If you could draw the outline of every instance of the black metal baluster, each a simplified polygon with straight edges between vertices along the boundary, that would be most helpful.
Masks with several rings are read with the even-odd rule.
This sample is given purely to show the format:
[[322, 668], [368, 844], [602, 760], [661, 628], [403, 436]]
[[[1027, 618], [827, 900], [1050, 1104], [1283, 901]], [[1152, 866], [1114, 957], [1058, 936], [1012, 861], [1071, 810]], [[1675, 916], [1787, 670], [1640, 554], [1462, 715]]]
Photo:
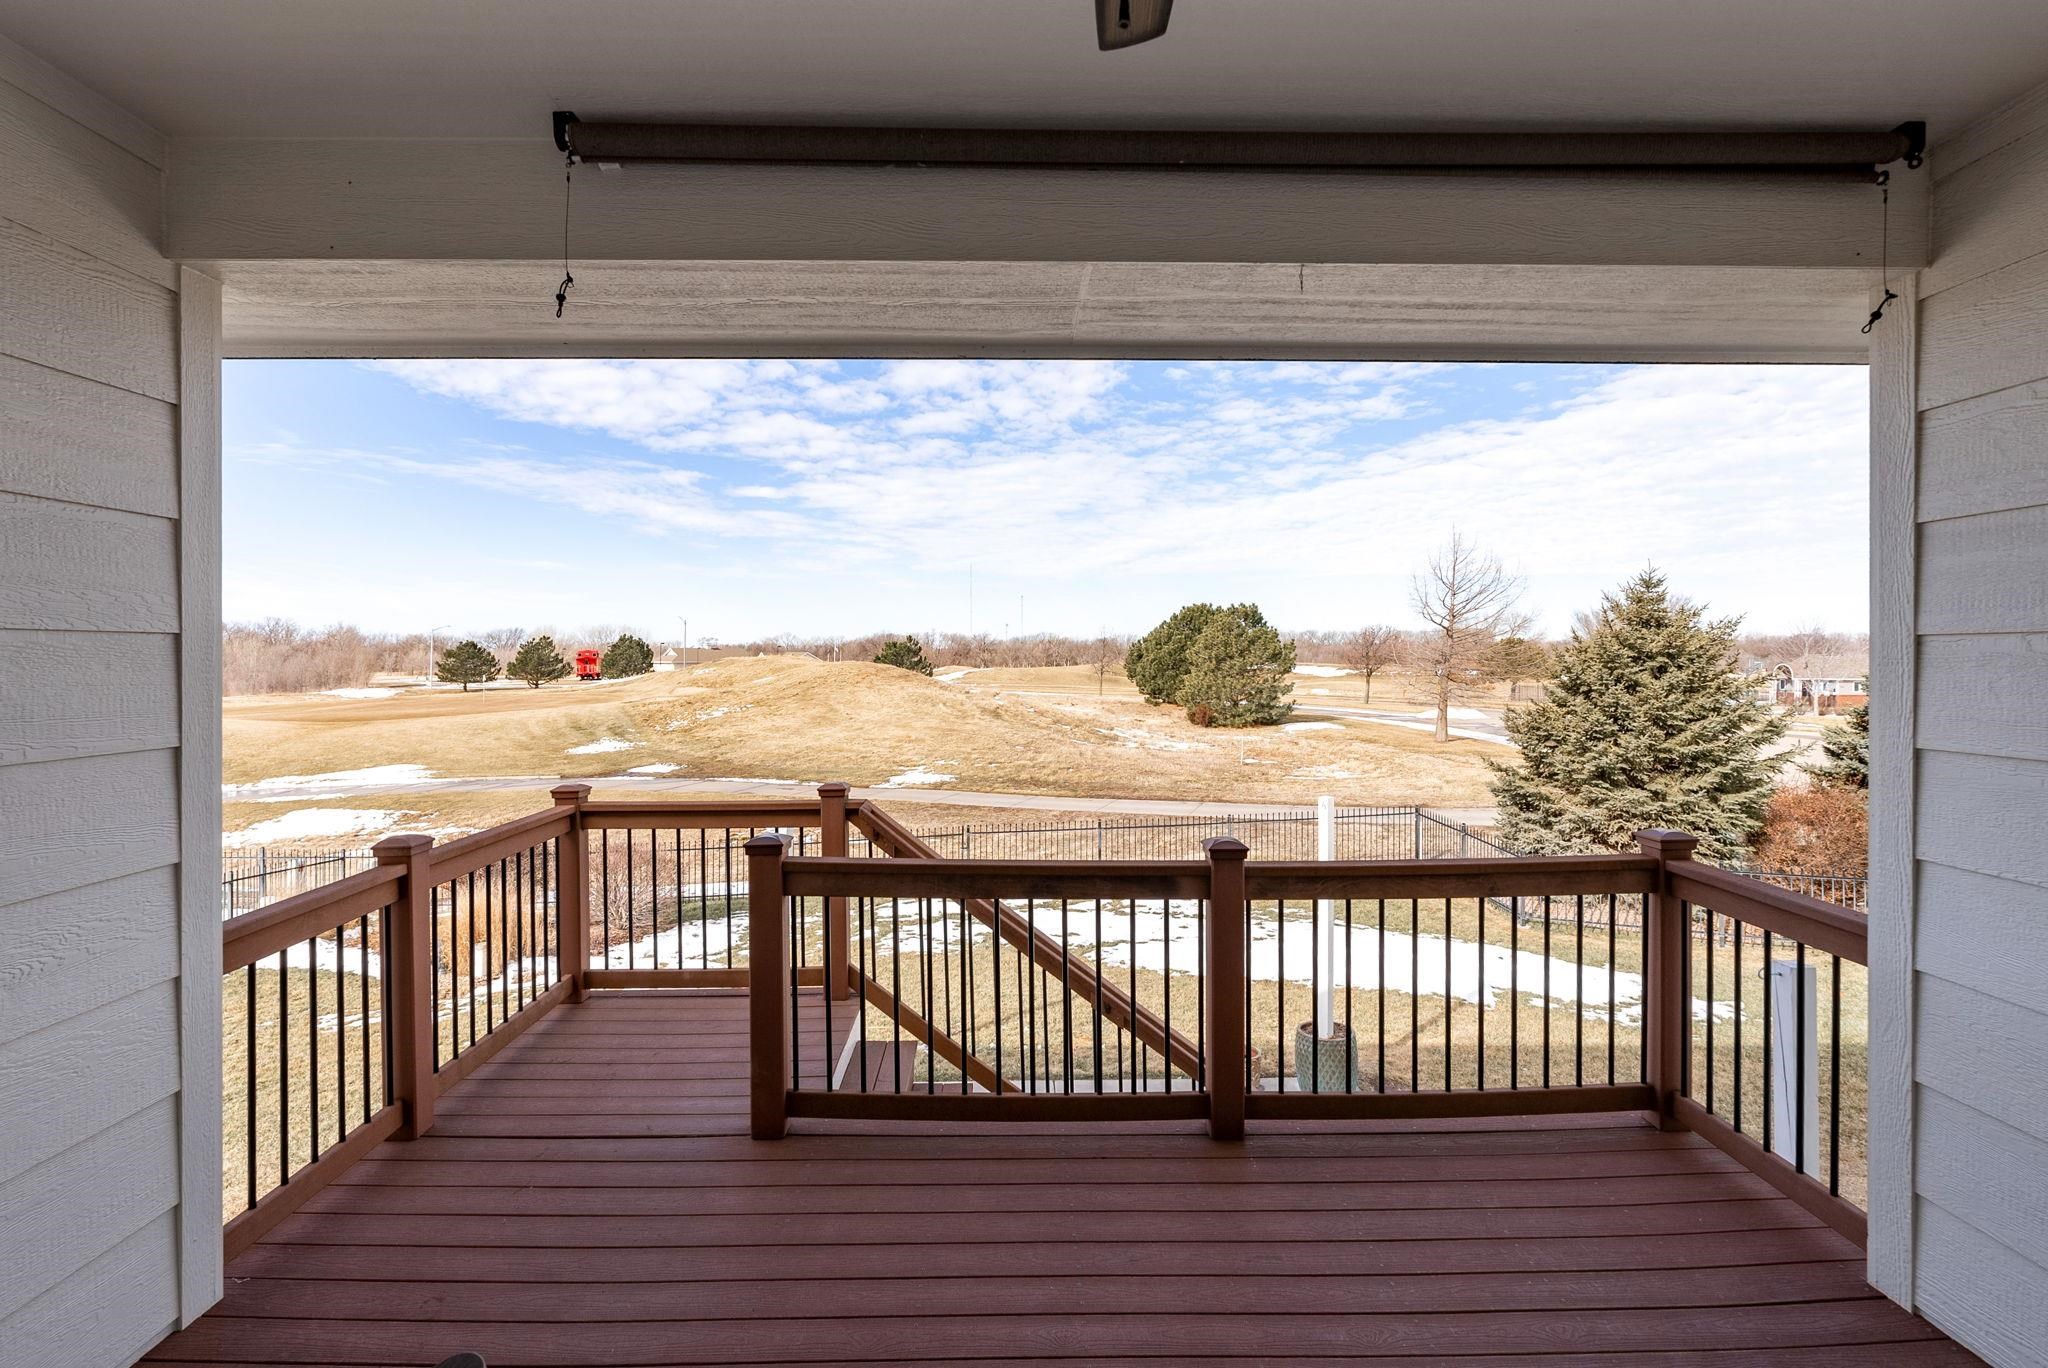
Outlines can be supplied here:
[[901, 952], [900, 899], [891, 895], [892, 990], [893, 1031], [891, 1045], [892, 1066], [894, 1073], [894, 1091], [899, 1094], [903, 1092], [901, 1057], [902, 1026], [901, 1011], [902, 1007], [900, 962]]
[[1345, 992], [1344, 996], [1345, 1018], [1345, 1090], [1347, 1094], [1356, 1093], [1356, 1048], [1353, 1020], [1355, 989], [1353, 938], [1353, 900], [1347, 897], [1344, 901], [1345, 931]]
[[320, 1141], [320, 1098], [321, 1092], [319, 1062], [320, 1042], [318, 1023], [318, 934], [304, 942], [308, 955], [307, 977], [308, 991], [309, 1053], [310, 1057], [308, 1086], [310, 1159], [317, 1159], [323, 1151]]
[[[723, 835], [725, 925], [726, 968], [733, 968], [733, 923], [734, 905], [732, 881], [732, 829], [727, 829]], [[751, 888], [749, 894], [751, 907]]]
[[[1032, 974], [1032, 966], [1026, 951], [1019, 950], [1020, 977], [1023, 981], [1022, 990], [1025, 1002], [1024, 1025], [1025, 1091], [1037, 1092], [1038, 1057], [1036, 981]], [[1025, 916], [1027, 927], [1026, 946], [1032, 945], [1035, 935], [1035, 898], [1027, 897]]]
[[1709, 907], [1706, 911], [1706, 984], [1705, 1105], [1708, 1111], [1714, 1111], [1715, 1070], [1715, 1028], [1714, 1011], [1715, 993], [1714, 972], [1715, 950], [1714, 942], [1716, 912]]
[[[469, 1025], [468, 1045], [473, 1046], [476, 1040], [476, 978], [474, 949], [476, 936], [476, 895], [475, 872], [471, 871], [467, 876], [467, 893], [464, 910], [466, 915], [467, 929], [461, 947], [467, 981], [464, 1004]], [[458, 1026], [458, 1045], [460, 1039]]]
[[361, 1121], [367, 1123], [371, 1113], [370, 1099], [372, 1071], [371, 1067], [368, 957], [369, 953], [369, 919], [366, 913], [359, 921], [359, 988], [361, 1027], [362, 1102]]
[[[625, 884], [628, 966], [629, 970], [637, 967], [637, 926], [635, 900], [634, 853], [634, 830], [630, 826], [623, 831], [625, 846]], [[797, 938], [792, 942], [796, 952], [789, 956], [793, 965], [801, 958], [801, 926], [797, 923], [795, 930]]]
[[854, 913], [856, 924], [855, 956], [860, 967], [852, 1011], [856, 1011], [860, 1045], [860, 1091], [864, 1093], [870, 1090], [869, 1076], [873, 1066], [869, 1054], [867, 995], [866, 990], [870, 977], [871, 900], [865, 896], [855, 900]]
[[247, 1205], [253, 1208], [257, 1199], [257, 1084], [258, 1054], [256, 964], [252, 961], [245, 970], [245, 1021], [247, 1040], [246, 1075], [246, 1109], [247, 1131], [246, 1151], [247, 1185]]
[[1608, 987], [1606, 1028], [1607, 1040], [1607, 1083], [1612, 1086], [1616, 1080], [1616, 1061], [1615, 1038], [1618, 1016], [1616, 1001], [1616, 920], [1618, 907], [1616, 895], [1612, 893], [1608, 895], [1607, 918], [1607, 953]]
[[1519, 1029], [1520, 1007], [1519, 980], [1519, 957], [1520, 899], [1517, 895], [1509, 900], [1510, 930], [1510, 1074], [1509, 1087], [1511, 1091], [1519, 1090]]
[[1102, 924], [1102, 898], [1094, 899], [1095, 936], [1093, 944], [1095, 951], [1095, 972], [1093, 980], [1093, 1026], [1094, 1090], [1098, 1094], [1103, 1092], [1103, 1073], [1105, 1062], [1103, 1034], [1102, 989], [1107, 968], [1102, 952], [1104, 944]]
[[1419, 1044], [1420, 1038], [1419, 1015], [1420, 985], [1419, 975], [1420, 899], [1410, 900], [1411, 979], [1409, 992], [1411, 1012], [1410, 1045], [1410, 1076], [1411, 1092], [1419, 1091]]
[[[991, 899], [992, 919], [996, 924], [992, 931], [991, 971], [993, 1002], [993, 1034], [995, 1091], [999, 1096], [1003, 1090], [1005, 1072], [1004, 1059], [1002, 1004], [1002, 974], [1001, 970], [1003, 943], [1000, 933], [1000, 904]], [[968, 956], [971, 962], [971, 948]]]
[[[1311, 1030], [1310, 1089], [1312, 1093], [1320, 1093], [1320, 1021], [1317, 1015], [1320, 1002], [1320, 948], [1320, 903], [1311, 899], [1308, 904], [1310, 910], [1311, 972], [1310, 996]], [[1280, 1026], [1284, 1034], [1287, 1024], [1283, 1017]], [[1281, 978], [1286, 977], [1283, 959]]]
[[1445, 898], [1445, 973], [1444, 996], [1445, 1015], [1444, 1030], [1444, 1088], [1447, 1092], [1453, 1090], [1452, 1066], [1454, 1053], [1453, 1028], [1454, 1009], [1453, 986], [1453, 953], [1452, 900]]
[[1071, 1096], [1073, 1090], [1073, 1054], [1071, 1038], [1073, 1019], [1073, 1009], [1070, 973], [1070, 899], [1061, 898], [1061, 978], [1063, 1019], [1064, 1075], [1065, 1092]]
[[1575, 895], [1575, 920], [1576, 930], [1575, 953], [1574, 1042], [1574, 1085], [1583, 1085], [1584, 1043], [1584, 964], [1585, 900], [1583, 894]]
[[1131, 1039], [1131, 1091], [1139, 1091], [1140, 1073], [1147, 1068], [1142, 1047], [1136, 1033], [1138, 999], [1136, 922], [1137, 918], [1137, 902], [1133, 898], [1128, 905], [1128, 939], [1129, 951], [1128, 982], [1129, 1032]]
[[335, 1003], [337, 1059], [336, 1076], [337, 1088], [335, 1114], [337, 1143], [347, 1135], [347, 1089], [346, 1010], [344, 960], [342, 944], [342, 927], [338, 924], [333, 930], [335, 961]]
[[[433, 1007], [432, 1060], [434, 1072], [438, 1072], [442, 1064], [443, 1054], [439, 1026], [442, 975], [440, 966], [441, 920], [439, 913], [439, 884], [429, 888], [430, 912], [430, 953], [429, 957], [430, 999]], [[384, 972], [387, 978], [392, 957], [392, 947], [386, 941], [383, 945]], [[451, 953], [452, 957], [452, 931], [451, 927]]]
[[1734, 919], [1733, 981], [1733, 1046], [1731, 1051], [1733, 1074], [1733, 1125], [1738, 1134], [1742, 1131], [1743, 1088], [1742, 1083], [1743, 1040], [1742, 1027], [1742, 954], [1746, 933], [1745, 924]]
[[289, 1098], [289, 1008], [288, 997], [289, 975], [288, 953], [282, 949], [278, 953], [279, 986], [278, 1041], [279, 1112], [279, 1185], [287, 1182], [291, 1171], [289, 1157], [290, 1137]]
[[1476, 1069], [1477, 1089], [1485, 1092], [1487, 1085], [1487, 1056], [1485, 1040], [1485, 1029], [1488, 1000], [1486, 941], [1486, 926], [1489, 900], [1484, 894], [1476, 899], [1478, 928], [1475, 1014], [1476, 1028]]
[[[790, 1077], [792, 1088], [802, 1088], [801, 1061], [801, 999], [799, 966], [795, 955], [787, 956], [791, 1028], [790, 1035]], [[784, 917], [788, 943], [795, 943], [801, 935], [801, 899], [784, 895], [781, 908], [767, 909], [770, 916]], [[628, 828], [629, 917], [630, 913], [631, 829]], [[830, 1039], [828, 1030], [825, 1043], [828, 1061], [827, 1078], [830, 1073], [829, 1059]], [[752, 919], [752, 891], [750, 886], [750, 927]]]
[[1806, 1007], [1804, 987], [1806, 948], [1804, 941], [1795, 943], [1795, 1030], [1794, 1039], [1796, 1092], [1793, 1100], [1795, 1136], [1795, 1170], [1806, 1173], [1805, 1141], [1807, 1137], [1804, 1096], [1807, 1085], [1804, 1034]]
[[1772, 965], [1773, 961], [1772, 934], [1767, 928], [1763, 933], [1763, 981], [1762, 1121], [1763, 1145], [1766, 1150], [1771, 1149], [1773, 1124], [1771, 1101], [1772, 1071], [1771, 1067], [1773, 998]]
[[1376, 993], [1378, 1074], [1377, 1092], [1384, 1094], [1387, 1090], [1386, 920], [1386, 900], [1380, 898], [1377, 902], [1378, 924], [1377, 947], [1377, 989]]

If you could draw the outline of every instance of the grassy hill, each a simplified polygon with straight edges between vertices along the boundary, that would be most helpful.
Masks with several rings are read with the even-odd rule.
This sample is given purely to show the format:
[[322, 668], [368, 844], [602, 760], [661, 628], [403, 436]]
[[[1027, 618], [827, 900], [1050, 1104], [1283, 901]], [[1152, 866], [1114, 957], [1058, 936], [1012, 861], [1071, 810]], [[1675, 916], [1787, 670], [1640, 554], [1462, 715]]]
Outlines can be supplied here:
[[628, 681], [480, 691], [409, 691], [381, 699], [316, 696], [235, 698], [225, 705], [226, 779], [231, 782], [413, 763], [442, 776], [600, 777], [663, 764], [677, 777], [765, 778], [881, 785], [897, 779], [908, 797], [920, 786], [1059, 795], [1301, 801], [1329, 791], [1348, 803], [1483, 804], [1487, 799], [1483, 758], [1499, 750], [1468, 741], [1439, 745], [1424, 736], [1383, 727], [1317, 724], [1299, 729], [1195, 729], [1175, 709], [1150, 707], [1125, 692], [1097, 699], [1054, 671], [1046, 695], [1030, 690], [1029, 671], [1006, 671], [1001, 694], [874, 664], [786, 656], [734, 659]]

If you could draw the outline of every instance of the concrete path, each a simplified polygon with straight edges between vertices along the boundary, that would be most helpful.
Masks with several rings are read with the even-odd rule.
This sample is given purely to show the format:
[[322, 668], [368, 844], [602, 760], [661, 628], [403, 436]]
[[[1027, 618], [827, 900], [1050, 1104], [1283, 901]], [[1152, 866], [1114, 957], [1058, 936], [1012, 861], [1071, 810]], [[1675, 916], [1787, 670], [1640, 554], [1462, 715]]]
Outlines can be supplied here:
[[[853, 788], [853, 797], [950, 806], [1034, 810], [1067, 814], [1193, 816], [1282, 814], [1297, 815], [1313, 811], [1312, 806], [1249, 801], [1104, 798], [966, 791], [952, 789], [875, 786]], [[692, 796], [803, 797], [815, 792], [815, 784], [755, 779], [617, 775], [579, 779], [607, 796]], [[292, 789], [289, 801], [321, 800], [355, 796], [544, 790], [567, 780], [542, 775], [389, 781], [339, 782]], [[1492, 823], [1492, 809], [1424, 809], [1442, 820], [1482, 825]], [[286, 801], [285, 795], [253, 785], [223, 785], [223, 799]]]

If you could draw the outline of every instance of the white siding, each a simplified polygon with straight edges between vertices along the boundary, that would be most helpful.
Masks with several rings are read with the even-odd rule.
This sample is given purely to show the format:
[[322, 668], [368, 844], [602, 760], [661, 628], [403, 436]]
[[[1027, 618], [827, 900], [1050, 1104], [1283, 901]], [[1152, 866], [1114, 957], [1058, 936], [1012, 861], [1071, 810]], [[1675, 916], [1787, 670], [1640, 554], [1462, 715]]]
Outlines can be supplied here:
[[1911, 1204], [1900, 1213], [1911, 1260], [1878, 1279], [1960, 1340], [1996, 1363], [2048, 1364], [2048, 1251], [2040, 1186], [2048, 1155], [2048, 801], [2048, 592], [2048, 124], [2048, 100], [2038, 95], [1935, 154], [1935, 259], [1920, 278], [1917, 369], [1917, 539], [1905, 594], [1914, 604], [1916, 693], [1911, 706], [1911, 803], [1888, 809], [1912, 833], [1912, 896], [1898, 910], [1911, 918], [1911, 967], [1898, 1002], [1876, 1003], [1911, 1019], [1911, 1099], [1905, 1115], [1885, 1118], [1910, 1133]]
[[219, 1175], [208, 1144], [180, 1146], [180, 1131], [218, 1129], [217, 829], [217, 563], [206, 551], [217, 527], [217, 294], [162, 255], [162, 139], [0, 38], [0, 852], [0, 1362], [124, 1363], [219, 1296]]

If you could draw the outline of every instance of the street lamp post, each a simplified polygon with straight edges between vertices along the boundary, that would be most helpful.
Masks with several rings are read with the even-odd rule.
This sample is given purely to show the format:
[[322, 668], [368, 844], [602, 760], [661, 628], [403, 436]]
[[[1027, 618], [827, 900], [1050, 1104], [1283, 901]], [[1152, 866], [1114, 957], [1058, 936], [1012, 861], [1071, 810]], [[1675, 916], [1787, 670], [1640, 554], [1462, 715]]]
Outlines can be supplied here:
[[434, 647], [435, 635], [438, 631], [447, 629], [452, 624], [442, 624], [428, 629], [427, 655], [425, 676], [423, 681], [427, 686], [432, 684], [434, 676]]

